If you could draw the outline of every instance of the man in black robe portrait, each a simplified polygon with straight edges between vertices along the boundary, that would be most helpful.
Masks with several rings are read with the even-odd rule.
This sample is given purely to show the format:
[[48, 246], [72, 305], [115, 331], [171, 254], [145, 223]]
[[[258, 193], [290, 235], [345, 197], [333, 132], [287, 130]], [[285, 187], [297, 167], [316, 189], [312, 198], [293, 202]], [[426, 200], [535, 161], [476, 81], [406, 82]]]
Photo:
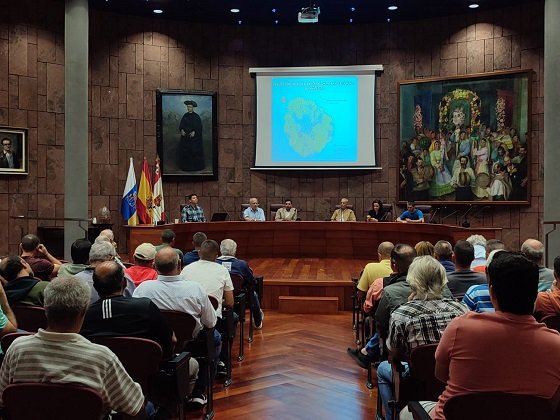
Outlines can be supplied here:
[[202, 131], [202, 124], [200, 116], [194, 112], [194, 108], [197, 107], [197, 102], [190, 100], [184, 102], [187, 108], [187, 112], [183, 115], [179, 127], [181, 136], [179, 148], [178, 161], [179, 167], [185, 171], [196, 171], [204, 169], [205, 165], [203, 140]]

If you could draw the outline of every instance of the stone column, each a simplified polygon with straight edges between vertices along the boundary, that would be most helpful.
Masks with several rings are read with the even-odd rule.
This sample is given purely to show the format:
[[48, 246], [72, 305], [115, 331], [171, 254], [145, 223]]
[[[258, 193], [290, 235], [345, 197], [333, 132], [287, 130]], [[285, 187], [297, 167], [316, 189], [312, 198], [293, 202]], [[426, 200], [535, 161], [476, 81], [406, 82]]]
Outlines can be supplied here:
[[[65, 218], [88, 218], [88, 213], [88, 69], [89, 23], [88, 0], [66, 0], [65, 7], [65, 160], [64, 213]], [[70, 250], [72, 242], [76, 239], [84, 236], [84, 231], [79, 227], [78, 222], [64, 222], [64, 258], [71, 261]], [[81, 222], [87, 230], [88, 222]]]

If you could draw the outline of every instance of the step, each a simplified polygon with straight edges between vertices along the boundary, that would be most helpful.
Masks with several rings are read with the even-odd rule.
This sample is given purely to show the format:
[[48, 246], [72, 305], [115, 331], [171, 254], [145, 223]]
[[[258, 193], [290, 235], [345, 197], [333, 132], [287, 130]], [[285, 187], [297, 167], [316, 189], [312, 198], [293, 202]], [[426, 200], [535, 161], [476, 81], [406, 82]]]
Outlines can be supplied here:
[[306, 296], [279, 296], [278, 300], [279, 306], [279, 313], [317, 314], [334, 314], [338, 313], [338, 297], [328, 297]]

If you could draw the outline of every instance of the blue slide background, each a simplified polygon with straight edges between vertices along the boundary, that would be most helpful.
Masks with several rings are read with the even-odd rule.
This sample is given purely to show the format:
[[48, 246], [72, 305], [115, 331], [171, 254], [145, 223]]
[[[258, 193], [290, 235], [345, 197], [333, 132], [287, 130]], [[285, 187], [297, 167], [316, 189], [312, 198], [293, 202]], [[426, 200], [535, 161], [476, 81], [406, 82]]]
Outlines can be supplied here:
[[[332, 161], [343, 162], [356, 162], [358, 146], [358, 117], [357, 113], [358, 93], [358, 78], [354, 76], [316, 76], [314, 77], [273, 77], [271, 82], [272, 90], [272, 136], [271, 161], [276, 162], [328, 162]], [[289, 103], [296, 98], [302, 98], [313, 101], [325, 113], [331, 117], [333, 130], [330, 141], [321, 152], [312, 154], [308, 156], [302, 156], [292, 149], [284, 129], [285, 117]], [[310, 128], [306, 121], [301, 121], [301, 127]]]

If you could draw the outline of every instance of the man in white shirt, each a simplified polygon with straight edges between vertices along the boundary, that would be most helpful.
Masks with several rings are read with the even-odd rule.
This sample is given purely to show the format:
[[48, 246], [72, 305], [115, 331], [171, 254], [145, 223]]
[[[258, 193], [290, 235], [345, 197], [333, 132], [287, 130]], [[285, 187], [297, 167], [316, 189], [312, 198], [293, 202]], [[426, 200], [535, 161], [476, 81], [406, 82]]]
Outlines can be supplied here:
[[287, 199], [286, 201], [285, 199], [285, 206], [282, 208], [278, 209], [278, 210], [275, 215], [275, 221], [293, 221], [297, 220], [297, 209], [292, 206], [292, 202], [291, 199]]
[[259, 206], [257, 197], [251, 197], [249, 201], [250, 207], [246, 208], [243, 213], [243, 219], [246, 221], [265, 221], [265, 215], [263, 210]]

